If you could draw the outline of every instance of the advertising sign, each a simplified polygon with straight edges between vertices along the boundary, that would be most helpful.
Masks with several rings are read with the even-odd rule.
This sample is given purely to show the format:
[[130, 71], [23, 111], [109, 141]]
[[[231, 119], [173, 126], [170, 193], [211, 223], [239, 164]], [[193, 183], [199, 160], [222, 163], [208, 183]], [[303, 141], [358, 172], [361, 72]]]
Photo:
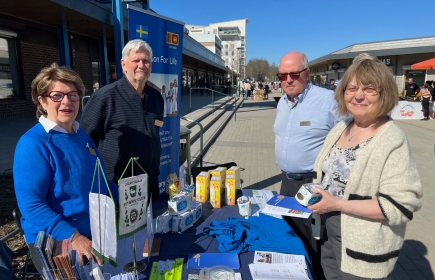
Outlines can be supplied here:
[[152, 13], [148, 11], [129, 5], [128, 4], [129, 25], [129, 40], [141, 38], [151, 46], [153, 52], [152, 63], [152, 72], [148, 82], [152, 86], [160, 91], [164, 100], [164, 123], [160, 130], [160, 135], [162, 150], [160, 161], [160, 170], [159, 183], [160, 193], [165, 192], [165, 183], [172, 173], [178, 176], [179, 168], [180, 130], [180, 98], [182, 82], [182, 59], [183, 39], [184, 23]]

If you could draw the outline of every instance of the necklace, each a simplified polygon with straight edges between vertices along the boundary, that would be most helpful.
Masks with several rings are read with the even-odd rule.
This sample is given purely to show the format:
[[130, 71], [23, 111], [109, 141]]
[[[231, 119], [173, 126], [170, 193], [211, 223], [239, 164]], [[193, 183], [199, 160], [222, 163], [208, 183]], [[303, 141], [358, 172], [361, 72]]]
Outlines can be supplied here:
[[[357, 133], [356, 132], [353, 136], [352, 134], [348, 139], [348, 142], [350, 142], [353, 138], [354, 137], [364, 129], [359, 130]], [[352, 128], [355, 126], [352, 126], [350, 133], [351, 135]]]
[[[355, 134], [350, 136], [348, 139], [349, 142], [359, 133], [364, 130], [366, 129], [363, 128], [361, 129], [356, 133]], [[378, 124], [380, 121], [379, 119], [378, 121], [374, 123], [367, 127], [367, 129], [369, 129], [374, 126]], [[351, 129], [349, 133], [350, 135], [353, 128], [356, 125], [354, 124]]]

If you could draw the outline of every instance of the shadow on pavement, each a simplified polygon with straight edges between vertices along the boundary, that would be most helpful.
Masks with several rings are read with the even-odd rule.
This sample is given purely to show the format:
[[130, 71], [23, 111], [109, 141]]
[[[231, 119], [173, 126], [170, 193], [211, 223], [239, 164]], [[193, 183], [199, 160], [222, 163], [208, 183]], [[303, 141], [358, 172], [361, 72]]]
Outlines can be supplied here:
[[[414, 274], [414, 272], [417, 271], [421, 272], [425, 277], [425, 279], [431, 280], [435, 279], [434, 274], [431, 268], [429, 261], [425, 257], [428, 253], [428, 249], [424, 244], [419, 241], [415, 240], [405, 240], [398, 260], [392, 273], [393, 279], [421, 279], [417, 276], [422, 274]], [[409, 278], [403, 277], [403, 272], [405, 272]]]
[[[275, 184], [281, 182], [281, 174], [278, 174], [274, 176], [258, 182], [248, 186], [243, 187], [243, 189], [258, 189], [256, 190], [266, 189], [266, 188]], [[243, 185], [243, 178], [242, 181], [242, 187]]]

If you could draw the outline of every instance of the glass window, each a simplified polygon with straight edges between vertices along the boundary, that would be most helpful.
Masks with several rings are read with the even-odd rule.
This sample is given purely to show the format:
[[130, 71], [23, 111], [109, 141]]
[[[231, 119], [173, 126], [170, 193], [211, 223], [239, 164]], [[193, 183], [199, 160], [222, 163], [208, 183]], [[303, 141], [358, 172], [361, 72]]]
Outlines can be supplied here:
[[4, 38], [0, 37], [0, 99], [20, 98], [22, 96], [20, 88], [20, 82], [19, 78], [18, 65], [16, 54], [16, 40], [9, 38]]
[[100, 63], [97, 61], [93, 61], [92, 64], [92, 78], [93, 92], [94, 92], [99, 89], [101, 85], [100, 80]]

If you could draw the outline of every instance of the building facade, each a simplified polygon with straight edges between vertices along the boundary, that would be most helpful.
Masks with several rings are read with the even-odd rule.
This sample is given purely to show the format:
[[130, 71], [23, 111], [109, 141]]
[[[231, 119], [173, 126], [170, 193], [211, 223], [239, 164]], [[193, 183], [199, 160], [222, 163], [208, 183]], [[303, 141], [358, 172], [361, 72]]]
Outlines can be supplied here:
[[327, 82], [331, 79], [340, 80], [343, 76], [347, 68], [351, 65], [354, 58], [361, 53], [368, 53], [377, 57], [385, 64], [394, 76], [399, 92], [403, 92], [406, 79], [412, 77], [415, 83], [422, 87], [426, 80], [435, 80], [435, 70], [412, 70], [410, 65], [435, 57], [435, 37], [423, 37], [421, 38], [416, 38], [375, 42], [355, 44], [313, 60], [309, 62], [311, 73], [311, 78], [314, 83], [318, 83]]
[[207, 26], [186, 24], [186, 27], [189, 31], [189, 35], [198, 40], [203, 44], [213, 44], [213, 38], [209, 36], [210, 41], [205, 42], [203, 37], [199, 36], [204, 34], [217, 35], [221, 42], [221, 47], [220, 54], [225, 63], [225, 66], [242, 77], [245, 77], [246, 54], [247, 46], [246, 30], [248, 21], [248, 19], [241, 19], [239, 20], [229, 21], [216, 23], [212, 23]]

